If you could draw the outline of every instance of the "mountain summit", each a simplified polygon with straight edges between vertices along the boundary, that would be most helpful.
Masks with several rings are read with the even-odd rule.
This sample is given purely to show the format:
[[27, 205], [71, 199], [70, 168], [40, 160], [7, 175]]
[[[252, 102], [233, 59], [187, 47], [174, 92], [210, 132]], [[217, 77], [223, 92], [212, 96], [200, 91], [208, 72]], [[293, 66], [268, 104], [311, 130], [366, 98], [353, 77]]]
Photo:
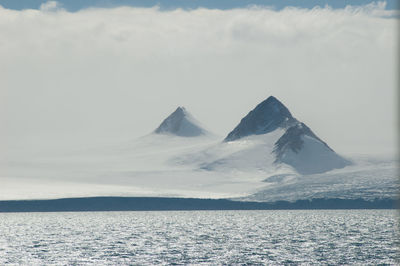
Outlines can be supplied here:
[[154, 132], [157, 134], [168, 134], [180, 136], [185, 137], [193, 137], [207, 134], [207, 131], [201, 127], [197, 121], [192, 116], [184, 107], [178, 107], [175, 111], [166, 118]]
[[288, 109], [277, 99], [273, 96], [271, 96], [259, 104], [243, 118], [240, 122], [228, 135], [225, 139], [225, 141], [233, 141], [237, 139], [251, 135], [256, 135], [265, 134], [271, 132], [280, 127], [286, 127], [295, 123], [297, 121], [293, 117]]

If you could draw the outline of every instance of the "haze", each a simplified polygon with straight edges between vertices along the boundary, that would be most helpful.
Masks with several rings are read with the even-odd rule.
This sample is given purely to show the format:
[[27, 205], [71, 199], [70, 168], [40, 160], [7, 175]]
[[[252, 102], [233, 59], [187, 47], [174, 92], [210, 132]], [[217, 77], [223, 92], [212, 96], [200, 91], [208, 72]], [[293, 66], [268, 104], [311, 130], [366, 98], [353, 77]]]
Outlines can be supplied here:
[[39, 10], [12, 10], [0, 7], [0, 154], [7, 157], [13, 152], [20, 154], [49, 150], [64, 150], [86, 146], [95, 146], [131, 140], [151, 132], [178, 106], [184, 106], [212, 132], [225, 137], [252, 108], [270, 95], [274, 95], [286, 105], [295, 117], [304, 122], [320, 137], [339, 153], [387, 154], [395, 151], [396, 122], [397, 42], [398, 19], [396, 11], [385, 10], [384, 3], [342, 9], [320, 8], [307, 9], [287, 8], [278, 11], [264, 7], [243, 8], [224, 10], [202, 8], [193, 10], [125, 7], [107, 8], [93, 8], [70, 12], [58, 7], [56, 2], [48, 2]]

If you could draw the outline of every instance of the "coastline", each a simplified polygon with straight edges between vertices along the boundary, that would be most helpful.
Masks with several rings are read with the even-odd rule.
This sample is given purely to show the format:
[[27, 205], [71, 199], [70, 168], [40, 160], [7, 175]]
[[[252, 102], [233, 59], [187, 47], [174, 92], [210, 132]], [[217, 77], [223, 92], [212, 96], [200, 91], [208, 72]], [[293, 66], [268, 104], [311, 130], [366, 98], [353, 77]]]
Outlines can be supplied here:
[[235, 201], [227, 199], [210, 199], [188, 198], [150, 197], [103, 197], [62, 198], [58, 199], [28, 200], [4, 200], [0, 201], [0, 212], [73, 212], [96, 211], [180, 211], [203, 210], [311, 210], [334, 209], [400, 209], [399, 200], [389, 198], [375, 199], [371, 201], [362, 199], [345, 199], [333, 198], [327, 199], [317, 198], [310, 200], [299, 200], [292, 202], [287, 201], [265, 202], [239, 201]]

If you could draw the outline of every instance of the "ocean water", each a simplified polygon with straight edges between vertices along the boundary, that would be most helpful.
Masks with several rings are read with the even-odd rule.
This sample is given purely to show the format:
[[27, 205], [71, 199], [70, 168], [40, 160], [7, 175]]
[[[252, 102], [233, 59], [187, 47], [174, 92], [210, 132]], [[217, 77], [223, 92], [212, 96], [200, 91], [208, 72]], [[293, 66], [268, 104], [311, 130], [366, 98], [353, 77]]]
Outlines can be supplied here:
[[64, 264], [72, 265], [93, 264], [99, 265], [198, 264], [327, 264], [374, 265], [379, 264], [398, 265], [400, 261], [399, 247], [398, 212], [394, 210], [299, 210], [290, 211], [279, 210], [275, 211], [188, 211], [148, 212], [88, 212], [42, 213], [0, 213], [0, 265], [9, 264], [41, 265]]

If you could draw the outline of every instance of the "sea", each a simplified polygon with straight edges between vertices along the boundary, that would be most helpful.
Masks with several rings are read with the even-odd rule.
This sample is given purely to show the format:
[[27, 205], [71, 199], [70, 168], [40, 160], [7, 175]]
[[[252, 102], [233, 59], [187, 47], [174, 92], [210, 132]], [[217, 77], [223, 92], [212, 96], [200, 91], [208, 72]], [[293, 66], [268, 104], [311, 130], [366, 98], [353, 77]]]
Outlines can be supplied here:
[[17, 213], [0, 213], [0, 265], [200, 265], [382, 265], [400, 265], [399, 214], [397, 210], [268, 210], [266, 211], [173, 211], [81, 212]]

